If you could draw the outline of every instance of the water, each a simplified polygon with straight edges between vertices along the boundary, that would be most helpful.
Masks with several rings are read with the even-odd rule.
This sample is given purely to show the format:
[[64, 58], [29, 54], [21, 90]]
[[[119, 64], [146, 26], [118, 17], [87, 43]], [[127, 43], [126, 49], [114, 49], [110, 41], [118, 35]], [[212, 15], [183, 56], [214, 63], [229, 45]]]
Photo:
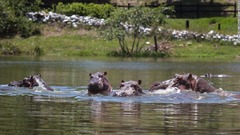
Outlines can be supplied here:
[[[13, 57], [0, 57], [0, 116], [0, 134], [16, 134], [20, 135], [33, 134], [49, 134], [53, 135], [66, 134], [157, 134], [240, 134], [239, 116], [240, 100], [236, 95], [240, 95], [239, 85], [240, 77], [240, 62], [236, 61], [201, 60], [173, 59], [153, 59], [149, 58], [141, 59], [117, 58], [75, 58], [45, 57], [35, 58]], [[212, 83], [215, 87], [224, 89], [213, 93], [203, 94], [190, 91], [179, 92], [179, 90], [173, 89], [151, 93], [148, 90], [153, 82], [159, 81], [171, 78], [176, 73], [187, 73], [190, 72], [198, 75], [207, 73], [226, 74], [234, 76], [230, 78], [212, 78], [207, 80]], [[107, 71], [109, 79], [115, 91], [119, 86], [120, 80], [136, 80], [141, 79], [145, 95], [137, 97], [117, 97], [97, 95], [91, 96], [87, 95], [87, 86], [89, 78], [89, 73], [93, 73], [98, 71]], [[6, 86], [10, 81], [19, 80], [26, 76], [31, 75], [41, 73], [43, 79], [55, 90], [53, 91], [45, 91], [37, 87], [33, 89], [10, 87]]]

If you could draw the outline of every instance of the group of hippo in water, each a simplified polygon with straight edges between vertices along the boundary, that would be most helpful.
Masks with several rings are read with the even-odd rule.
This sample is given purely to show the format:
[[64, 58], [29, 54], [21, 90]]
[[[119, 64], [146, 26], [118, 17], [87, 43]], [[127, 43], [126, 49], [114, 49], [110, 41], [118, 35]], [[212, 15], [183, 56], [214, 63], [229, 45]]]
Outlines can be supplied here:
[[[213, 92], [217, 89], [208, 82], [202, 77], [232, 77], [224, 74], [218, 75], [207, 74], [199, 77], [190, 73], [186, 73], [188, 74], [177, 74], [172, 78], [168, 80], [153, 83], [149, 90], [151, 92], [159, 90], [164, 90], [170, 88], [177, 88], [181, 90], [190, 90], [202, 93], [206, 92], [208, 92], [206, 93]], [[98, 72], [93, 74], [89, 73], [90, 80], [88, 86], [88, 93], [89, 95], [98, 94], [109, 95], [112, 91], [112, 87], [109, 81], [106, 76], [107, 76], [107, 72]], [[115, 92], [114, 92], [113, 96], [125, 97], [128, 96], [139, 96], [145, 94], [140, 86], [142, 82], [141, 80], [135, 81], [124, 81], [122, 80], [120, 84], [120, 89]], [[38, 86], [46, 90], [51, 91], [55, 91], [50, 87], [49, 87], [47, 83], [45, 83], [41, 77], [41, 75], [32, 75], [34, 76], [25, 77], [23, 80], [10, 82], [8, 85], [11, 86], [21, 87], [32, 88]]]

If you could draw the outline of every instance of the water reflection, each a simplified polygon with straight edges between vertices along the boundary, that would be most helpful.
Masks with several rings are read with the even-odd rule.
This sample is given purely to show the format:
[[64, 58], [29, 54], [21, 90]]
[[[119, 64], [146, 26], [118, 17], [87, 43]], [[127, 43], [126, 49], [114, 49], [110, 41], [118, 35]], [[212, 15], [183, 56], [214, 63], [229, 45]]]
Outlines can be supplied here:
[[163, 117], [164, 121], [166, 127], [170, 126], [171, 127], [177, 127], [187, 125], [191, 125], [193, 127], [197, 127], [198, 121], [199, 121], [198, 114], [198, 104], [183, 104], [179, 105], [167, 104], [165, 105], [164, 105], [162, 109], [157, 109], [158, 112], [162, 112], [163, 113]]
[[118, 102], [107, 102], [90, 100], [81, 102], [72, 100], [64, 100], [61, 98], [32, 96], [3, 96], [0, 101], [0, 107], [3, 109], [0, 113], [0, 133], [12, 134], [18, 132], [21, 134], [98, 134], [147, 134], [151, 133], [154, 134], [175, 134], [181, 132], [181, 134], [208, 133], [208, 134], [215, 133], [236, 133], [238, 128], [240, 127], [239, 123], [240, 117], [237, 115], [239, 110], [239, 104], [191, 104], [174, 104], [150, 103], [146, 104], [142, 103]]

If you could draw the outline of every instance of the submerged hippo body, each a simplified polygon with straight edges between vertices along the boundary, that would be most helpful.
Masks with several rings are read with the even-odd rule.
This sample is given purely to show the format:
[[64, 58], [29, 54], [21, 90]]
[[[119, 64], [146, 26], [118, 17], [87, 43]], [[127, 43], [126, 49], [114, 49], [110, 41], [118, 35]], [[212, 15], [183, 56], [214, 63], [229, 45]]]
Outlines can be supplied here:
[[122, 97], [135, 96], [142, 96], [140, 95], [145, 94], [140, 86], [141, 84], [141, 80], [137, 80], [139, 81], [122, 81], [120, 85], [120, 90], [119, 90], [112, 95], [115, 96]]
[[194, 91], [202, 93], [207, 92], [213, 92], [217, 89], [215, 88], [205, 80], [202, 78], [195, 75], [193, 75], [190, 73], [188, 74], [182, 74], [182, 75], [180, 74], [176, 76], [174, 82], [175, 82], [174, 86], [175, 86], [181, 89], [181, 90], [190, 89]]
[[24, 87], [28, 88], [32, 88], [38, 86], [46, 90], [53, 91], [53, 89], [46, 84], [41, 77], [41, 75], [32, 75], [34, 76], [25, 77], [23, 80], [10, 82], [8, 85], [9, 86]]
[[200, 77], [206, 77], [210, 78], [214, 77], [219, 78], [232, 77], [231, 75], [223, 74], [203, 74], [205, 75], [200, 75]]
[[91, 74], [90, 72], [89, 77], [90, 75], [90, 80], [88, 86], [88, 94], [100, 94], [107, 95], [112, 91], [112, 87], [109, 82], [107, 78], [106, 79], [107, 72], [101, 73], [102, 72], [98, 72], [94, 74]]
[[176, 79], [178, 75], [179, 77], [179, 74], [175, 74], [174, 77], [174, 78], [167, 80], [153, 83], [150, 89], [148, 90], [152, 92], [152, 91], [159, 90], [164, 90], [168, 88], [176, 87], [180, 89], [183, 88], [183, 90], [185, 86], [184, 86], [177, 84]]
[[175, 78], [167, 80], [164, 81], [158, 82], [153, 83], [150, 89], [149, 90], [149, 91], [153, 91], [162, 89], [166, 89], [173, 86], [174, 84], [174, 80]]

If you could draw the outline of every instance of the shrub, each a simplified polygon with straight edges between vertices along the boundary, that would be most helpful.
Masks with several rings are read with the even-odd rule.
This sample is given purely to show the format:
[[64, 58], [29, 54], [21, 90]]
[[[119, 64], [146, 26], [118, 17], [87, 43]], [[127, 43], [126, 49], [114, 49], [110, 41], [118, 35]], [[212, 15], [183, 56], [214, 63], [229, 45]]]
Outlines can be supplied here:
[[42, 50], [39, 46], [35, 46], [34, 49], [34, 55], [39, 56], [43, 55], [44, 51], [43, 53], [43, 48]]
[[1, 43], [0, 44], [1, 54], [8, 55], [18, 55], [22, 53], [20, 50], [20, 49], [10, 42], [3, 42]]
[[41, 0], [31, 0], [31, 2], [28, 1], [30, 0], [17, 0], [19, 1], [13, 0], [0, 0], [0, 37], [13, 36], [19, 33], [23, 34], [23, 38], [24, 37], [32, 36], [30, 35], [35, 33], [33, 32], [31, 32], [27, 34], [25, 34], [27, 29], [25, 28], [27, 27], [26, 24], [29, 24], [34, 31], [38, 28], [31, 24], [33, 22], [27, 22], [27, 18], [25, 16], [26, 13], [32, 11], [39, 11], [39, 5], [41, 4]]
[[100, 35], [109, 40], [116, 39], [119, 41], [119, 46], [121, 49], [121, 53], [119, 54], [126, 56], [138, 56], [142, 51], [145, 45], [146, 41], [152, 36], [156, 34], [157, 34], [157, 30], [159, 26], [163, 24], [165, 19], [165, 15], [162, 13], [163, 9], [163, 7], [159, 7], [157, 8], [158, 10], [145, 7], [134, 7], [127, 10], [123, 9], [119, 9], [114, 12], [112, 12], [111, 16], [107, 20], [105, 25], [101, 27], [100, 34]]
[[40, 34], [41, 32], [38, 24], [34, 23], [33, 23], [25, 18], [21, 18], [23, 19], [19, 20], [19, 33], [21, 37], [26, 38], [31, 36], [34, 35]]

